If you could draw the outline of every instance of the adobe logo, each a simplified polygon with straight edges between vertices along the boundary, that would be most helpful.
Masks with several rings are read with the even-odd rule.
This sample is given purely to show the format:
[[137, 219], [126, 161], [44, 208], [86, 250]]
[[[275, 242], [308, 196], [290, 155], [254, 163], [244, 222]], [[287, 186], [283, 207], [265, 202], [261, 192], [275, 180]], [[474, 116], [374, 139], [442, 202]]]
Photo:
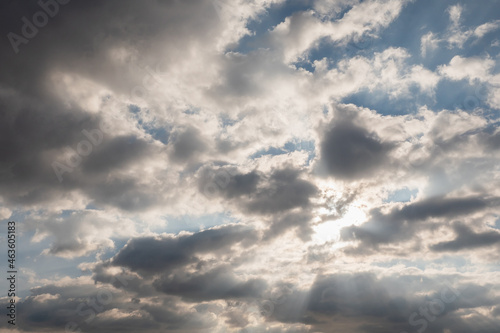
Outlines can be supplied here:
[[26, 44], [38, 34], [40, 28], [42, 28], [47, 25], [49, 18], [52, 18], [58, 14], [60, 5], [64, 5], [70, 2], [70, 0], [39, 0], [38, 3], [42, 10], [37, 11], [32, 17], [31, 22], [25, 15], [21, 19], [23, 25], [21, 28], [21, 35], [11, 32], [6, 35], [13, 49], [14, 53], [18, 53], [20, 44]]

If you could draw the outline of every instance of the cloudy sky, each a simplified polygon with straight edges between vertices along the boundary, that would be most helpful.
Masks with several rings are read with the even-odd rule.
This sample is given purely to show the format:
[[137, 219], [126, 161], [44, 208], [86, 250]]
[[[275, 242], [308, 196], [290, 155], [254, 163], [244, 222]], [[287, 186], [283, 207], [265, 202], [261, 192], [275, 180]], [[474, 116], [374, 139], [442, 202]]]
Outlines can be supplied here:
[[7, 324], [7, 280], [2, 278], [0, 294], [2, 317], [0, 332], [48, 332], [309, 333], [332, 332], [355, 333], [498, 333], [500, 328], [500, 4], [497, 0], [201, 0], [95, 1], [43, 0], [39, 1], [2, 1], [0, 12], [0, 202], [2, 274], [6, 274], [7, 221], [17, 221], [17, 326]]

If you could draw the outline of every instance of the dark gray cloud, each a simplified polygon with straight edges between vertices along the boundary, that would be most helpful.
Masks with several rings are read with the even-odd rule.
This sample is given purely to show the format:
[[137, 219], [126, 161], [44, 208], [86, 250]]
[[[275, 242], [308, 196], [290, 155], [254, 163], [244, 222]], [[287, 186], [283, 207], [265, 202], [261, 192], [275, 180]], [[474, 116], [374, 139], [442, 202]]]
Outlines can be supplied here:
[[453, 229], [456, 235], [455, 239], [451, 241], [442, 242], [432, 245], [431, 249], [436, 252], [455, 251], [488, 247], [500, 243], [500, 232], [494, 231], [488, 231], [476, 233], [464, 223], [456, 222], [453, 225]]
[[[399, 332], [403, 331], [410, 332], [419, 330], [431, 332], [442, 332], [446, 329], [459, 332], [467, 332], [461, 327], [466, 327], [472, 332], [492, 332], [499, 327], [500, 321], [491, 319], [484, 315], [479, 315], [471, 320], [463, 319], [458, 311], [468, 311], [478, 306], [489, 307], [499, 299], [491, 293], [492, 285], [462, 284], [454, 287], [445, 283], [446, 277], [428, 277], [420, 275], [407, 275], [380, 277], [368, 272], [340, 273], [329, 275], [319, 275], [309, 290], [296, 291], [287, 297], [283, 303], [278, 305], [273, 316], [282, 321], [306, 322], [313, 323], [314, 328], [327, 332], [332, 324], [350, 332]], [[477, 328], [472, 327], [477, 320], [481, 321]], [[348, 318], [358, 318], [354, 323]]]
[[487, 143], [490, 148], [496, 150], [500, 148], [500, 133], [496, 133], [496, 134], [491, 136], [487, 139]]
[[110, 266], [102, 263], [95, 266], [92, 271], [92, 278], [96, 284], [100, 283], [112, 286], [117, 289], [123, 290], [133, 294], [140, 298], [145, 297], [153, 297], [158, 295], [157, 290], [152, 285], [151, 280], [135, 273], [123, 269], [119, 272], [115, 272], [111, 273], [106, 270]]
[[[68, 284], [60, 285], [50, 284], [32, 289], [32, 295], [18, 304], [18, 308], [23, 314], [22, 328], [27, 330], [56, 327], [63, 327], [70, 321], [77, 323], [81, 328], [97, 332], [122, 331], [136, 331], [142, 323], [144, 330], [156, 333], [161, 331], [204, 332], [217, 325], [214, 315], [232, 316], [217, 304], [203, 302], [215, 299], [227, 300], [227, 304], [240, 305], [261, 295], [258, 304], [269, 322], [291, 325], [301, 323], [311, 325], [311, 329], [320, 332], [328, 332], [333, 325], [354, 333], [363, 332], [403, 331], [412, 332], [425, 327], [426, 331], [435, 333], [442, 332], [446, 329], [456, 332], [493, 333], [500, 325], [499, 318], [478, 313], [473, 310], [479, 307], [492, 309], [494, 315], [499, 296], [492, 292], [493, 284], [478, 285], [471, 283], [447, 284], [457, 276], [396, 275], [381, 277], [369, 272], [320, 274], [309, 288], [303, 289], [288, 285], [288, 291], [277, 297], [264, 298], [262, 293], [267, 284], [261, 279], [245, 279], [237, 276], [229, 265], [223, 264], [203, 272], [184, 272], [172, 275], [165, 275], [152, 284], [163, 292], [180, 296], [191, 302], [198, 302], [193, 308], [188, 308], [176, 298], [166, 295], [133, 295], [122, 290], [91, 284]], [[236, 307], [232, 315], [234, 327], [251, 327], [244, 319], [245, 315], [236, 313]], [[107, 311], [129, 315], [117, 318], [102, 316]], [[297, 327], [289, 332], [305, 332]], [[471, 314], [466, 319], [461, 313]], [[280, 331], [290, 331], [282, 327]], [[95, 308], [90, 307], [92, 300]]]
[[[32, 295], [16, 304], [18, 313], [22, 313], [23, 320], [17, 322], [17, 327], [23, 331], [35, 331], [68, 332], [80, 330], [100, 333], [109, 332], [136, 332], [141, 330], [156, 333], [167, 331], [184, 332], [208, 331], [218, 323], [209, 311], [199, 311], [183, 307], [175, 297], [156, 295], [155, 302], [141, 302], [140, 298], [135, 298], [126, 292], [105, 286], [90, 284], [82, 284], [75, 282], [66, 286], [50, 284], [30, 290]], [[0, 328], [6, 328], [6, 320], [0, 323]], [[1, 306], [6, 306], [5, 302], [0, 302]], [[140, 295], [144, 297], [148, 295]]]
[[344, 240], [359, 240], [363, 243], [360, 247], [376, 248], [379, 244], [398, 243], [406, 241], [415, 235], [415, 230], [430, 227], [423, 222], [430, 218], [440, 218], [445, 220], [457, 217], [474, 213], [480, 211], [497, 204], [498, 200], [479, 197], [451, 198], [440, 197], [436, 197], [408, 204], [400, 208], [394, 208], [388, 213], [383, 213], [378, 209], [374, 209], [370, 212], [371, 216], [370, 220], [362, 225], [347, 227], [342, 229], [341, 235]]
[[160, 238], [151, 237], [132, 239], [111, 261], [111, 265], [125, 267], [135, 272], [147, 275], [166, 271], [200, 261], [195, 254], [208, 253], [213, 253], [229, 251], [230, 247], [237, 244], [244, 246], [249, 246], [255, 243], [258, 238], [258, 234], [253, 230], [243, 226], [235, 225], [227, 225], [227, 226], [205, 230], [191, 235], [172, 236]]
[[294, 229], [295, 228], [297, 236], [304, 241], [308, 241], [313, 231], [310, 225], [310, 222], [314, 216], [310, 212], [306, 211], [294, 211], [296, 212], [287, 213], [277, 217], [274, 217], [270, 226], [265, 232], [264, 240], [270, 240], [278, 237], [285, 232], [290, 229]]
[[237, 174], [230, 178], [229, 182], [223, 192], [223, 194], [227, 199], [239, 197], [245, 195], [249, 195], [253, 193], [257, 190], [257, 185], [261, 177], [257, 172], [253, 171], [246, 174]]
[[271, 225], [265, 232], [265, 239], [270, 240], [295, 227], [297, 234], [302, 240], [309, 240], [312, 230], [309, 224], [313, 216], [311, 211], [314, 206], [311, 200], [319, 194], [318, 188], [311, 181], [301, 178], [303, 171], [289, 167], [285, 167], [280, 169], [276, 169], [267, 174], [254, 171], [243, 174], [232, 168], [222, 168], [215, 170], [208, 168], [203, 169], [199, 175], [198, 186], [199, 190], [210, 198], [217, 197], [223, 197], [235, 205], [237, 209], [245, 213], [262, 217]]
[[[40, 99], [13, 92], [8, 99], [1, 100], [1, 108], [6, 111], [0, 113], [0, 141], [1, 145], [0, 170], [2, 184], [0, 193], [6, 202], [14, 205], [18, 204], [28, 206], [63, 199], [71, 191], [79, 190], [90, 199], [98, 199], [96, 206], [100, 204], [115, 206], [125, 210], [142, 210], [152, 205], [158, 200], [148, 193], [152, 189], [142, 188], [137, 183], [141, 175], [136, 175], [127, 179], [119, 179], [109, 176], [134, 163], [140, 163], [142, 158], [160, 152], [151, 143], [132, 135], [115, 135], [102, 130], [104, 124], [100, 115], [91, 114], [76, 106], [66, 106], [60, 101], [50, 98]], [[92, 133], [94, 138], [90, 139], [85, 133]]]
[[355, 124], [350, 119], [342, 119], [339, 121], [334, 121], [333, 125], [323, 134], [320, 146], [321, 157], [319, 162], [321, 167], [331, 176], [342, 179], [350, 179], [367, 177], [384, 164], [387, 159], [387, 153], [393, 148], [392, 144], [382, 142], [375, 133], [371, 133], [366, 129]]
[[310, 199], [318, 193], [317, 187], [309, 181], [299, 178], [301, 171], [290, 168], [283, 169], [274, 171], [265, 181], [265, 185], [259, 188], [256, 192], [252, 194], [249, 201], [244, 205], [249, 212], [254, 212], [260, 214], [270, 214], [282, 212], [297, 208], [306, 208], [310, 207], [311, 203]]
[[[260, 278], [243, 279], [235, 273], [232, 266], [227, 264], [221, 264], [217, 261], [200, 259], [200, 256], [210, 254], [221, 256], [231, 252], [232, 247], [239, 244], [243, 247], [248, 247], [254, 245], [258, 239], [258, 234], [249, 228], [236, 225], [227, 225], [222, 227], [205, 230], [191, 235], [183, 235], [160, 238], [141, 238], [133, 239], [112, 259], [99, 265], [94, 268], [93, 280], [105, 283], [111, 283], [118, 288], [134, 292], [143, 297], [154, 294], [151, 287], [166, 294], [178, 296], [191, 302], [208, 300], [259, 297], [267, 286], [266, 282]], [[139, 277], [123, 272], [112, 276], [104, 270], [111, 266], [117, 266], [129, 269], [130, 271], [139, 273]], [[127, 280], [126, 284], [118, 283], [123, 280]]]
[[210, 198], [215, 197], [223, 197], [227, 199], [238, 199], [243, 196], [247, 198], [257, 190], [257, 186], [262, 179], [262, 175], [258, 171], [253, 171], [246, 173], [240, 173], [235, 167], [221, 167], [217, 169], [207, 167], [200, 170], [198, 177], [198, 188], [201, 193]]
[[[59, 6], [58, 14], [50, 19], [27, 44], [20, 44], [19, 53], [15, 54], [7, 38], [3, 38], [0, 56], [13, 66], [2, 66], [1, 72], [2, 82], [9, 86], [19, 87], [24, 91], [39, 91], [45, 89], [40, 81], [48, 71], [55, 68], [66, 69], [79, 73], [86, 77], [91, 77], [106, 86], [113, 86], [114, 90], [129, 94], [132, 88], [138, 84], [137, 79], [138, 65], [156, 67], [158, 58], [152, 55], [164, 54], [164, 70], [174, 65], [174, 61], [186, 56], [185, 49], [197, 42], [191, 38], [194, 34], [207, 39], [219, 28], [219, 20], [212, 4], [199, 1], [178, 2], [174, 1], [150, 1], [145, 5], [129, 1], [125, 4], [119, 1], [111, 1], [107, 3], [90, 3], [79, 1], [71, 1], [67, 4]], [[1, 23], [2, 35], [6, 36], [9, 31], [22, 35], [23, 15], [32, 21], [32, 16], [41, 10], [36, 1], [17, 4], [13, 2], [4, 3], [2, 13], [9, 13]], [[115, 61], [109, 57], [109, 51], [120, 47], [138, 48], [144, 52], [137, 53], [141, 59], [127, 59], [126, 64]], [[163, 48], [157, 40], [162, 40], [172, 46], [168, 51]]]
[[198, 153], [202, 153], [208, 148], [200, 134], [200, 131], [194, 128], [190, 127], [179, 133], [173, 133], [173, 149], [170, 156], [173, 161], [180, 162], [186, 162], [192, 159]]
[[104, 172], [108, 173], [117, 168], [125, 168], [130, 164], [150, 155], [153, 151], [147, 142], [132, 135], [126, 136], [118, 136], [104, 142], [93, 150], [89, 157], [84, 160], [82, 164], [82, 171], [86, 173], [97, 173]]
[[81, 130], [85, 128], [98, 128], [99, 120], [78, 108], [66, 110], [58, 102], [46, 100], [41, 105], [37, 105], [37, 100], [24, 95], [14, 93], [10, 99], [5, 99], [1, 102], [0, 123], [0, 165], [2, 185], [0, 189], [3, 198], [8, 202], [14, 204], [31, 204], [49, 201], [61, 196], [64, 191], [71, 189], [76, 185], [69, 182], [60, 184], [50, 164], [58, 157], [50, 151], [76, 146], [78, 141], [84, 139]]
[[196, 301], [241, 298], [253, 298], [260, 297], [268, 285], [262, 278], [255, 278], [244, 280], [236, 275], [230, 266], [222, 265], [204, 273], [194, 272], [196, 273], [182, 272], [176, 273], [172, 275], [163, 275], [161, 278], [154, 281], [154, 285], [156, 289], [170, 295], [177, 295], [189, 300]]
[[116, 207], [126, 211], [132, 211], [139, 212], [144, 211], [157, 205], [161, 204], [161, 199], [149, 185], [140, 183], [139, 175], [135, 175], [138, 177], [132, 177], [114, 178], [99, 186], [95, 183], [104, 177], [96, 177], [85, 186], [85, 191], [92, 199], [91, 204], [97, 207], [108, 206]]
[[[400, 321], [406, 320], [405, 316], [411, 309], [410, 305], [406, 299], [397, 299], [390, 294], [388, 282], [379, 280], [374, 274], [368, 273], [356, 273], [354, 274], [339, 274], [330, 276], [320, 277], [316, 280], [310, 291], [310, 301], [307, 308], [314, 312], [334, 315], [339, 314], [345, 316], [365, 316], [384, 317], [389, 314]], [[393, 285], [393, 291], [403, 287], [400, 283], [399, 285]], [[401, 294], [401, 289], [396, 292]]]
[[305, 209], [311, 207], [311, 198], [318, 194], [318, 188], [308, 180], [300, 178], [303, 171], [287, 167], [286, 168], [273, 170], [269, 175], [253, 171], [245, 174], [240, 173], [233, 169], [227, 168], [222, 168], [218, 170], [213, 170], [209, 168], [205, 169], [200, 173], [198, 187], [200, 191], [210, 197], [216, 195], [232, 200], [243, 211], [259, 215], [266, 215], [279, 214], [297, 208], [301, 208]]
[[[69, 73], [82, 81], [87, 80], [113, 92], [115, 96], [121, 95], [134, 98], [134, 87], [156, 84], [157, 77], [151, 77], [151, 73], [160, 74], [174, 67], [176, 60], [187, 58], [184, 51], [197, 43], [190, 36], [196, 36], [205, 41], [217, 31], [221, 22], [212, 4], [198, 1], [149, 1], [147, 5], [130, 2], [89, 3], [71, 0], [66, 4], [48, 1], [56, 12], [42, 27], [38, 27], [28, 41], [19, 45], [19, 52], [15, 53], [8, 38], [1, 38], [0, 60], [10, 65], [0, 67], [0, 172], [2, 183], [0, 194], [9, 204], [32, 205], [62, 199], [71, 191], [79, 191], [89, 198], [97, 198], [93, 206], [112, 206], [129, 211], [140, 211], [157, 204], [159, 198], [153, 198], [151, 186], [141, 187], [140, 174], [124, 180], [116, 180], [115, 172], [140, 162], [143, 157], [158, 154], [151, 144], [129, 133], [106, 133], [103, 141], [77, 168], [63, 174], [64, 181], [60, 183], [51, 166], [52, 162], [59, 161], [62, 153], [70, 148], [74, 150], [85, 137], [81, 131], [99, 128], [105, 110], [91, 111], [69, 97], [59, 98], [62, 93], [53, 83], [66, 87], [59, 78], [52, 82], [54, 73]], [[32, 23], [34, 14], [44, 12], [37, 1], [23, 3], [7, 2], [2, 3], [0, 31], [4, 37], [10, 32], [23, 36], [23, 17]], [[205, 147], [197, 134], [190, 130], [180, 134], [174, 145], [172, 160], [183, 161]], [[111, 55], [119, 49], [129, 55], [119, 61]], [[108, 180], [116, 191], [104, 189]], [[167, 44], [173, 47], [166, 50], [161, 45]], [[149, 94], [147, 86], [142, 93]], [[103, 105], [108, 97], [103, 97]]]

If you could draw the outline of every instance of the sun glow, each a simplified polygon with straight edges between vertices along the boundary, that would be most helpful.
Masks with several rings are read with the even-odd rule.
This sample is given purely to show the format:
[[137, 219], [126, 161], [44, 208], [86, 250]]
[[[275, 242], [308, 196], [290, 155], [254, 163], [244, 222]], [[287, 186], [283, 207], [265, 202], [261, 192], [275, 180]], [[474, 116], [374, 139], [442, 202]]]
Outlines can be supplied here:
[[315, 234], [313, 237], [316, 242], [340, 241], [340, 232], [342, 228], [347, 227], [353, 225], [358, 225], [362, 223], [366, 220], [366, 215], [364, 211], [360, 208], [356, 206], [350, 206], [345, 214], [341, 218], [334, 220], [329, 220], [314, 227]]

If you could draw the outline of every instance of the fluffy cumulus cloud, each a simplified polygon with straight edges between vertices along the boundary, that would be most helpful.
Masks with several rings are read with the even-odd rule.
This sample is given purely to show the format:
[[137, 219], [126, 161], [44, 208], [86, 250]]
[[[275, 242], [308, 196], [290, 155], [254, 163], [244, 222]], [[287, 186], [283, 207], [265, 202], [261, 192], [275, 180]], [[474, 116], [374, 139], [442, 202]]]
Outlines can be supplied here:
[[499, 3], [493, 0], [473, 1], [314, 0], [308, 1], [270, 0], [168, 0], [87, 2], [83, 1], [42, 0], [38, 2], [2, 2], [0, 70], [0, 239], [7, 244], [7, 221], [16, 221], [17, 269], [15, 297], [7, 291], [12, 284], [1, 283], [0, 306], [4, 309], [15, 300], [16, 326], [3, 317], [0, 332], [184, 332], [229, 333], [376, 332], [491, 333], [500, 331], [500, 289], [498, 270], [500, 247], [500, 138]]

